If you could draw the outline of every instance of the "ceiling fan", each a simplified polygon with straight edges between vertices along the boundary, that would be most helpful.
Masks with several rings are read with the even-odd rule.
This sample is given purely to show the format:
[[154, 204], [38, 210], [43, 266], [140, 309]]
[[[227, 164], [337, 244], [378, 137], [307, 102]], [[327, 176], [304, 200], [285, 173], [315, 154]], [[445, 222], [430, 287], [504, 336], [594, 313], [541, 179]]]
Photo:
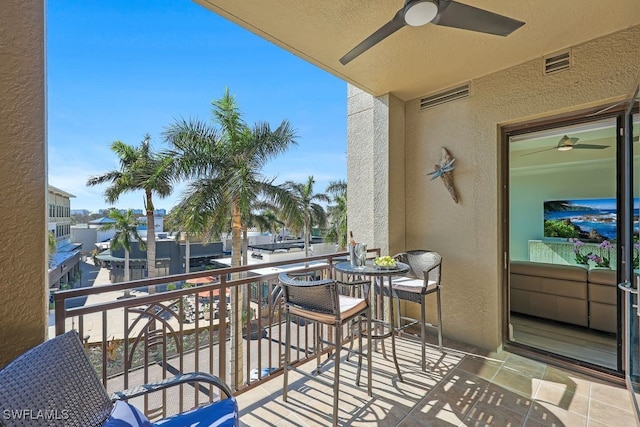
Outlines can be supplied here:
[[586, 144], [578, 144], [579, 138], [575, 137], [569, 137], [565, 134], [558, 142], [556, 146], [533, 152], [520, 155], [525, 156], [551, 150], [564, 151], [569, 151], [575, 149], [604, 149], [610, 147], [606, 145]]
[[405, 0], [405, 5], [396, 13], [392, 19], [364, 40], [341, 58], [340, 62], [345, 65], [375, 45], [406, 25], [413, 26], [421, 26], [428, 23], [501, 36], [506, 36], [522, 26], [524, 22], [451, 0]]

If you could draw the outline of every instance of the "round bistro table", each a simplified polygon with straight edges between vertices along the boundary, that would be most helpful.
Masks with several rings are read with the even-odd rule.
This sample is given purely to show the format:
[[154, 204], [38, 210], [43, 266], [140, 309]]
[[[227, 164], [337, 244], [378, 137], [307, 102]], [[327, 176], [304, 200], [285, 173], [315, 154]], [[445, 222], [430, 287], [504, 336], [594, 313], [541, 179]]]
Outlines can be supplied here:
[[[381, 268], [374, 265], [373, 260], [368, 260], [365, 265], [360, 267], [352, 266], [349, 261], [345, 261], [337, 263], [334, 268], [340, 272], [351, 275], [359, 275], [380, 279], [380, 289], [383, 295], [384, 279], [387, 276], [388, 292], [387, 292], [389, 307], [389, 318], [392, 323], [393, 317], [393, 303], [392, 276], [404, 274], [409, 271], [409, 265], [401, 262], [397, 262], [395, 268], [387, 267]], [[371, 320], [379, 327], [383, 327], [381, 332], [370, 335], [372, 339], [383, 339], [390, 336], [392, 341], [392, 350], [393, 358], [399, 380], [403, 381], [396, 355], [394, 325], [384, 320], [384, 316], [381, 318]]]

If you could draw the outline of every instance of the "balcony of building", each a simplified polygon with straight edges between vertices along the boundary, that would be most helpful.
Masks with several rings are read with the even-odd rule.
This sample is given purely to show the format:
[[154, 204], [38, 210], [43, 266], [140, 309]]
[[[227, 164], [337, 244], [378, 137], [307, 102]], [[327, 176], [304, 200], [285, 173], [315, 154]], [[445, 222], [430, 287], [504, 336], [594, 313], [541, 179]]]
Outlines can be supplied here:
[[[293, 271], [319, 277], [348, 280], [333, 267], [345, 254], [339, 253], [289, 261], [250, 266], [216, 270], [215, 280], [205, 272], [201, 272], [58, 292], [56, 296], [56, 322], [50, 333], [58, 334], [76, 328], [85, 344], [85, 349], [109, 393], [183, 373], [197, 371], [210, 372], [224, 379], [236, 392], [243, 426], [275, 425], [312, 426], [331, 425], [333, 390], [294, 372], [290, 373], [288, 402], [282, 400], [285, 320], [277, 277], [281, 271]], [[398, 362], [403, 378], [399, 379], [393, 362], [390, 338], [375, 343], [373, 353], [373, 396], [369, 398], [364, 381], [356, 386], [357, 358], [341, 352], [339, 425], [419, 426], [498, 425], [503, 426], [632, 425], [635, 421], [629, 396], [620, 378], [589, 376], [504, 351], [497, 353], [445, 339], [443, 354], [437, 348], [435, 335], [428, 337], [427, 368], [423, 371], [420, 365], [420, 341], [410, 333], [399, 334], [396, 341]], [[218, 397], [207, 387], [185, 387], [132, 401], [152, 419], [184, 411]], [[316, 367], [313, 324], [295, 320], [290, 354], [303, 370], [310, 372]], [[319, 375], [330, 382], [333, 377], [333, 362]], [[345, 345], [349, 345], [352, 328], [344, 328]], [[149, 286], [168, 290], [150, 295]], [[328, 357], [328, 347], [323, 347], [322, 361]], [[325, 328], [321, 335], [331, 338], [332, 332]], [[379, 255], [379, 250], [371, 250], [368, 257]], [[121, 298], [127, 289], [134, 297]]]

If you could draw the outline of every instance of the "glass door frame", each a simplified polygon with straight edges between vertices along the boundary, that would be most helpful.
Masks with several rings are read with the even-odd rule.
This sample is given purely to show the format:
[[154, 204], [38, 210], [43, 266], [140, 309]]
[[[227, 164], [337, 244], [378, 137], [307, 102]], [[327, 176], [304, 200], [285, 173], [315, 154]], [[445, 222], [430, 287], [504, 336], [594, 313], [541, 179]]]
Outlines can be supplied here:
[[633, 156], [633, 123], [634, 115], [638, 113], [638, 104], [640, 100], [640, 81], [639, 79], [628, 102], [622, 123], [619, 123], [620, 132], [618, 137], [621, 153], [619, 160], [624, 171], [620, 208], [625, 213], [624, 221], [626, 233], [622, 236], [623, 242], [617, 256], [623, 256], [624, 268], [619, 273], [618, 281], [622, 290], [619, 303], [624, 308], [625, 322], [624, 329], [625, 345], [619, 351], [624, 354], [624, 362], [625, 380], [633, 406], [636, 417], [636, 424], [640, 427], [640, 396], [636, 395], [634, 384], [638, 384], [638, 378], [640, 374], [640, 343], [639, 339], [640, 335], [639, 321], [640, 311], [638, 292], [640, 288], [640, 280], [634, 273], [633, 259], [634, 255], [633, 224], [634, 202], [634, 185], [637, 185], [636, 189], [640, 189], [640, 182], [635, 181], [633, 171], [634, 167]]
[[[605, 379], [614, 376], [620, 379], [624, 372], [624, 361], [622, 327], [624, 316], [622, 305], [623, 298], [622, 291], [618, 290], [617, 295], [618, 302], [616, 323], [617, 327], [617, 344], [616, 371], [606, 368], [518, 343], [510, 339], [510, 291], [509, 287], [510, 231], [510, 164], [509, 160], [510, 146], [510, 137], [523, 134], [554, 129], [561, 127], [592, 122], [608, 118], [615, 118], [617, 130], [616, 145], [616, 194], [619, 213], [621, 208], [622, 191], [631, 191], [630, 186], [621, 185], [627, 176], [627, 169], [632, 177], [633, 161], [626, 158], [623, 164], [620, 151], [624, 146], [623, 125], [627, 105], [626, 101], [619, 101], [588, 109], [551, 117], [540, 120], [501, 127], [501, 171], [500, 182], [502, 206], [502, 244], [501, 249], [503, 257], [502, 291], [503, 313], [503, 344], [505, 349], [543, 359], [551, 360], [555, 363], [564, 364], [574, 369], [583, 370], [592, 375], [599, 372]], [[617, 255], [619, 260], [623, 259], [621, 253], [621, 245], [617, 245]], [[617, 281], [621, 282], [621, 268], [617, 268]], [[621, 227], [618, 227], [617, 236], [619, 242], [621, 237]], [[633, 222], [633, 210], [629, 219]], [[625, 257], [626, 265], [630, 262]]]

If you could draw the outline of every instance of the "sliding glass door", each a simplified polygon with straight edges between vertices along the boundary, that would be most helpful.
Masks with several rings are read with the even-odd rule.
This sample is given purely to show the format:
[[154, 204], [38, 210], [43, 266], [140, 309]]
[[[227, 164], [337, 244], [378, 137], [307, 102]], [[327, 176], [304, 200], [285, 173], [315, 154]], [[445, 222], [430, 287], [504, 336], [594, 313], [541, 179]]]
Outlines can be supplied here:
[[638, 171], [638, 163], [635, 159], [634, 150], [637, 145], [639, 131], [638, 126], [639, 120], [638, 115], [639, 89], [637, 89], [628, 106], [621, 126], [623, 130], [620, 140], [621, 151], [620, 162], [624, 172], [621, 188], [621, 209], [623, 213], [624, 233], [621, 237], [623, 244], [619, 253], [624, 262], [624, 268], [620, 273], [620, 286], [623, 291], [624, 323], [624, 340], [622, 345], [627, 386], [632, 397], [637, 419], [640, 420], [640, 308], [638, 290], [640, 286], [639, 272], [640, 248], [638, 240], [638, 207], [635, 202], [640, 192], [640, 171]]
[[509, 339], [511, 343], [565, 359], [577, 361], [613, 371], [620, 371], [617, 274], [617, 236], [616, 215], [618, 208], [617, 174], [618, 128], [619, 115], [609, 112], [602, 115], [597, 114], [545, 123], [539, 126], [526, 126], [509, 134], [509, 160], [508, 193], [509, 207], [508, 252], [505, 257], [509, 262]]
[[505, 304], [505, 328], [506, 348], [532, 350], [566, 363], [625, 376], [640, 427], [640, 112], [640, 82], [629, 101], [617, 102], [587, 111], [502, 128], [505, 164], [502, 177], [504, 183], [503, 208]]

